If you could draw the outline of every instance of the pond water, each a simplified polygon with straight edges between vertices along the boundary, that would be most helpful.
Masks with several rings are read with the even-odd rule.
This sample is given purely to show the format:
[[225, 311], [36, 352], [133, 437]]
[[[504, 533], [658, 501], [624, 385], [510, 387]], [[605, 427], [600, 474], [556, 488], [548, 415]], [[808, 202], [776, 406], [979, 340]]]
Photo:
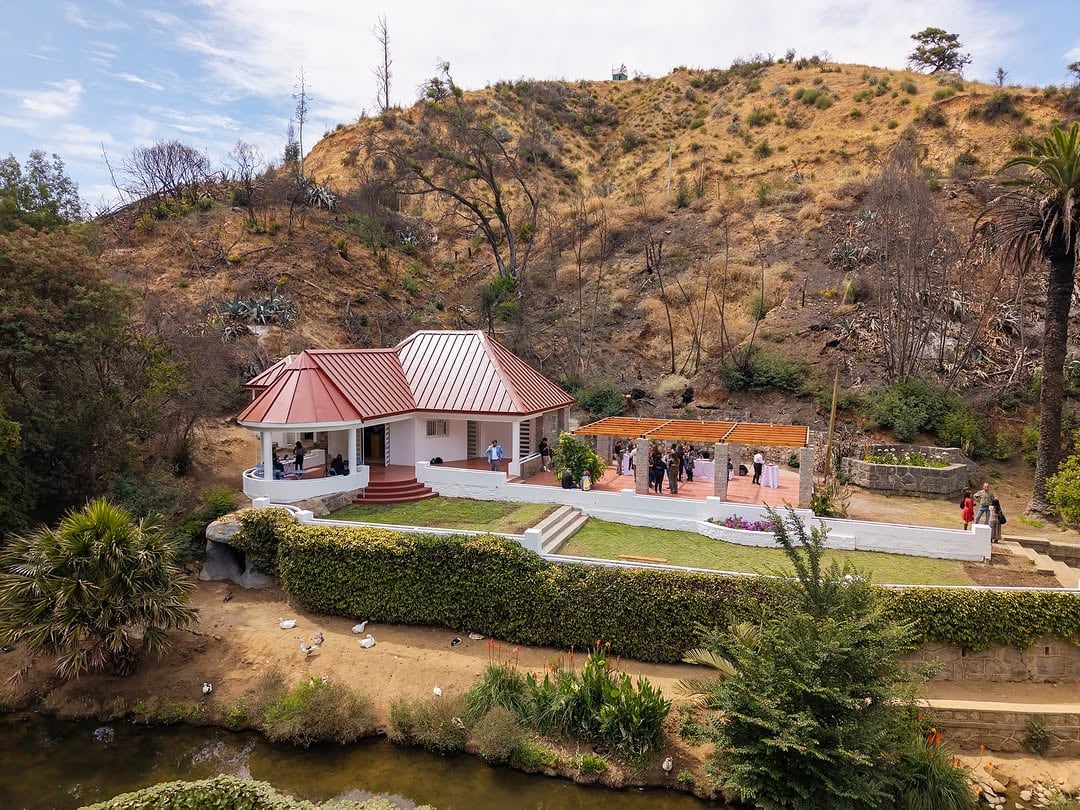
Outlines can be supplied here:
[[320, 746], [304, 749], [271, 745], [258, 735], [184, 726], [154, 729], [122, 723], [107, 724], [115, 731], [111, 743], [96, 742], [94, 732], [102, 723], [61, 721], [34, 714], [0, 715], [0, 810], [74, 808], [163, 781], [204, 778], [223, 773], [263, 780], [297, 797], [319, 802], [333, 798], [363, 799], [375, 794], [395, 797], [404, 805], [432, 803], [442, 810], [552, 810], [568, 808], [575, 810], [702, 810], [722, 807], [665, 789], [614, 791], [489, 766], [471, 756], [441, 757], [413, 749], [399, 748], [380, 738], [349, 746]]

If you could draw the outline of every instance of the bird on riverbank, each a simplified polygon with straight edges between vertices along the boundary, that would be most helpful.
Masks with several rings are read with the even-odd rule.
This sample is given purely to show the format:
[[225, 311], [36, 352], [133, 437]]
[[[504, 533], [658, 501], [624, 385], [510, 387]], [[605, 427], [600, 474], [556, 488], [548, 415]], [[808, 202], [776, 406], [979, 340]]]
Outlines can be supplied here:
[[324, 634], [320, 631], [315, 634], [312, 640], [312, 643], [314, 646], [321, 647], [324, 641]]
[[433, 688], [433, 693], [434, 697], [438, 698], [442, 698], [443, 693], [442, 689], [437, 686]]
[[352, 627], [352, 632], [355, 634], [364, 634], [368, 621], [364, 621]]
[[202, 685], [202, 693], [205, 695], [209, 695], [213, 690], [213, 686], [211, 682], [204, 682]]
[[297, 625], [297, 621], [294, 619], [285, 620], [279, 617], [278, 620], [280, 629], [287, 630], [295, 628]]
[[368, 649], [375, 646], [376, 642], [371, 634], [366, 634], [365, 638], [358, 639], [358, 644], [363, 648]]
[[305, 658], [309, 657], [319, 649], [317, 645], [306, 645], [302, 640], [299, 646], [300, 651], [305, 655]]
[[670, 773], [673, 768], [673, 760], [671, 756], [665, 758], [662, 764], [662, 768], [665, 773]]
[[227, 590], [224, 595], [222, 601], [227, 603], [232, 600], [233, 596], [231, 590]]

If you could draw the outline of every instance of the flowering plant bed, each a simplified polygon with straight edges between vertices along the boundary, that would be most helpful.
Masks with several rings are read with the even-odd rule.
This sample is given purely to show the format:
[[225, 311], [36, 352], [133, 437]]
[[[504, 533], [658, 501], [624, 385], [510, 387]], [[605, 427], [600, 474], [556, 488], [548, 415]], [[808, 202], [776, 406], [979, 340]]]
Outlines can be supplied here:
[[918, 451], [903, 451], [899, 452], [889, 449], [867, 452], [863, 460], [868, 463], [898, 465], [919, 467], [940, 468], [947, 467], [954, 463], [950, 459], [934, 456]]
[[764, 532], [769, 532], [773, 531], [773, 524], [771, 520], [762, 520], [748, 521], [737, 515], [732, 515], [723, 520], [720, 524], [727, 528], [749, 531]]

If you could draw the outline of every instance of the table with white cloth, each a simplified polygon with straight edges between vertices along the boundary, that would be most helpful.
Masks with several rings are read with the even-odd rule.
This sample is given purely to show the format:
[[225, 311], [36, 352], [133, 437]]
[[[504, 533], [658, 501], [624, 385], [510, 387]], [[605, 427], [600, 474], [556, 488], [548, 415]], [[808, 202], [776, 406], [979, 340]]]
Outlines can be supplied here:
[[[326, 460], [326, 452], [321, 448], [317, 448], [305, 451], [303, 463], [305, 472], [325, 466]], [[296, 472], [295, 467], [295, 457], [290, 455], [289, 460], [283, 460], [284, 470], [287, 474]]]
[[779, 487], [779, 466], [776, 464], [765, 464], [761, 479], [761, 484], [766, 487], [775, 489]]
[[715, 472], [714, 465], [714, 461], [699, 458], [694, 461], [693, 473], [695, 478], [710, 480], [714, 478]]

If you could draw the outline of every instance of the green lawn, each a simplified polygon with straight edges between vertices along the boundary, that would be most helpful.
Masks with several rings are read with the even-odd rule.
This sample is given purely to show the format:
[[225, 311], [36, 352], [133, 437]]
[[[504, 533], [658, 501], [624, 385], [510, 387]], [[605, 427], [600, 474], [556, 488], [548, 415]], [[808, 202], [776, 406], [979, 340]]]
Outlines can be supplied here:
[[350, 505], [331, 514], [331, 519], [376, 523], [473, 530], [517, 534], [533, 526], [558, 507], [548, 504], [531, 504], [473, 500], [469, 499], [439, 497], [409, 503], [376, 505]]
[[[710, 539], [696, 533], [629, 526], [591, 519], [559, 550], [560, 554], [611, 559], [618, 559], [620, 554], [625, 554], [666, 559], [669, 564], [739, 572], [772, 573], [779, 565], [788, 568], [781, 549], [750, 547]], [[973, 584], [964, 569], [964, 562], [869, 552], [837, 552], [828, 552], [828, 559], [848, 560], [875, 582], [893, 584]]]

